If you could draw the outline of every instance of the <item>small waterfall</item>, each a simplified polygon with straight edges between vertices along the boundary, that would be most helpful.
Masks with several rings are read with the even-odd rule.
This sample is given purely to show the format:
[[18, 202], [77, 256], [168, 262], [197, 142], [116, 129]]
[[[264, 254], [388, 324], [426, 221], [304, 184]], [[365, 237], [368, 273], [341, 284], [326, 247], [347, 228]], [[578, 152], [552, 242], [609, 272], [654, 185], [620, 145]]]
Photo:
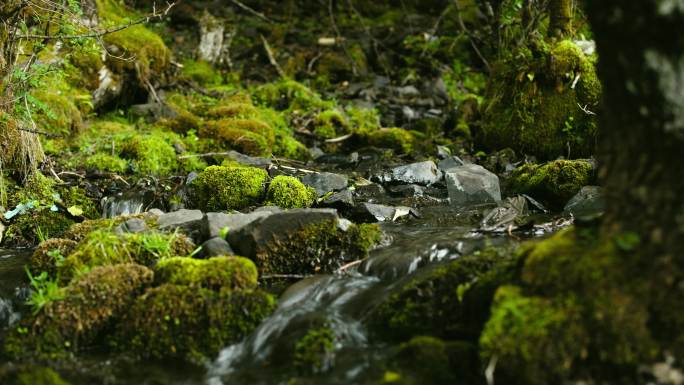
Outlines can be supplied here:
[[142, 213], [144, 208], [144, 200], [142, 194], [127, 193], [122, 195], [106, 197], [102, 199], [101, 208], [102, 206], [102, 214], [103, 218], [111, 218], [123, 215], [132, 215]]
[[[319, 276], [310, 278], [293, 285], [282, 296], [278, 307], [274, 314], [266, 320], [243, 342], [224, 349], [209, 370], [207, 383], [211, 385], [219, 385], [235, 383], [240, 371], [266, 364], [286, 365], [291, 364], [291, 357], [283, 357], [279, 356], [307, 332], [313, 320], [323, 320], [334, 331], [336, 338], [335, 350], [361, 348], [367, 345], [366, 330], [359, 320], [358, 314], [368, 305], [364, 294], [378, 287], [379, 279], [356, 274], [352, 275]], [[268, 379], [262, 379], [263, 383], [268, 383]]]

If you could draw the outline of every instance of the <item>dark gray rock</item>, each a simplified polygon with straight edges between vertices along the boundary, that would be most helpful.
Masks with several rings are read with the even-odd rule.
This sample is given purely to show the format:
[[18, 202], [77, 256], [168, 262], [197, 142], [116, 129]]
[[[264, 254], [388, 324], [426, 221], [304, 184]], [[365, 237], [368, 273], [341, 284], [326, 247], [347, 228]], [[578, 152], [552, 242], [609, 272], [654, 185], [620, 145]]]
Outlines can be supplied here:
[[235, 254], [230, 245], [225, 239], [219, 237], [215, 237], [208, 240], [202, 244], [200, 250], [194, 257], [201, 259], [206, 259], [214, 257], [225, 256], [231, 256]]
[[122, 223], [115, 227], [113, 231], [118, 234], [129, 233], [141, 233], [149, 230], [149, 228], [144, 220], [136, 218], [131, 218]]
[[300, 178], [301, 182], [314, 188], [319, 196], [322, 196], [329, 192], [333, 192], [345, 189], [348, 185], [348, 180], [347, 176], [343, 175], [325, 172], [320, 173], [314, 173], [306, 175]]
[[204, 237], [209, 238], [219, 237], [223, 228], [228, 228], [228, 233], [236, 231], [258, 219], [271, 215], [273, 212], [264, 210], [245, 214], [241, 213], [228, 214], [224, 213], [206, 213], [204, 227], [206, 232]]
[[565, 211], [572, 214], [576, 217], [583, 217], [599, 215], [604, 211], [604, 204], [605, 206], [603, 190], [600, 186], [585, 186], [572, 198], [568, 202], [565, 207]]
[[418, 216], [413, 209], [403, 206], [389, 206], [370, 203], [362, 203], [356, 207], [353, 213], [353, 219], [362, 222], [392, 222], [408, 216]]
[[425, 161], [423, 162], [415, 163], [394, 168], [373, 177], [372, 180], [382, 183], [393, 184], [415, 184], [427, 186], [437, 183], [442, 179], [442, 174], [433, 161]]
[[464, 206], [476, 204], [493, 203], [501, 201], [501, 194], [498, 176], [478, 165], [472, 164], [468, 164], [463, 166], [451, 169], [446, 175], [446, 182], [451, 204], [457, 206]]
[[508, 198], [500, 203], [499, 206], [490, 211], [484, 218], [482, 221], [480, 229], [487, 232], [506, 231], [509, 229], [515, 229], [523, 217], [527, 216], [529, 212], [527, 199], [523, 196], [517, 196], [515, 197]]
[[342, 211], [350, 209], [354, 207], [354, 200], [353, 195], [351, 190], [346, 189], [336, 193], [326, 198], [321, 202], [321, 206], [330, 208], [334, 208]]
[[384, 188], [381, 185], [373, 183], [357, 186], [354, 191], [354, 196], [359, 199], [363, 200], [376, 199], [385, 196], [386, 192]]
[[[263, 260], [265, 254], [270, 254], [269, 248], [276, 245], [283, 246], [294, 233], [310, 226], [338, 220], [337, 210], [332, 209], [293, 209], [274, 213], [256, 220], [236, 231], [228, 231], [228, 241], [232, 248], [240, 255], [265, 263], [272, 263]], [[297, 261], [284, 261], [283, 264], [302, 263]]]
[[163, 214], [157, 220], [158, 225], [160, 230], [169, 231], [181, 230], [190, 237], [197, 243], [201, 243], [203, 240], [204, 230], [204, 214], [198, 210], [192, 210], [182, 209], [177, 211]]
[[389, 187], [389, 190], [392, 195], [400, 197], [409, 197], [407, 198], [421, 197], [425, 195], [426, 188], [425, 187], [413, 184], [408, 185], [403, 185], [393, 186]]
[[449, 156], [439, 162], [437, 166], [440, 171], [445, 172], [449, 171], [451, 169], [463, 166], [467, 163], [459, 157], [457, 156]]

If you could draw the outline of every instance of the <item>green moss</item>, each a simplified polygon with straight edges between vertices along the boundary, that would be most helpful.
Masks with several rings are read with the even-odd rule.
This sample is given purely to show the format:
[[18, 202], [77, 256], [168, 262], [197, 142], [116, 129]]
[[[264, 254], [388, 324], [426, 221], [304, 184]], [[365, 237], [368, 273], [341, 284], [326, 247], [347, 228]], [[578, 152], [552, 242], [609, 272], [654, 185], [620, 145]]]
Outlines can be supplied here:
[[83, 273], [96, 266], [109, 265], [124, 263], [135, 263], [148, 266], [159, 260], [176, 256], [187, 256], [195, 249], [195, 245], [185, 236], [178, 234], [170, 234], [153, 232], [132, 234], [131, 233], [115, 234], [108, 230], [95, 230], [87, 235], [78, 245], [74, 251], [65, 258], [58, 270], [61, 278], [67, 281], [73, 277]]
[[535, 156], [541, 159], [553, 159], [561, 155], [579, 157], [591, 155], [596, 139], [596, 116], [584, 112], [583, 108], [596, 112], [600, 102], [601, 87], [592, 61], [572, 41], [562, 41], [548, 49], [541, 47], [534, 51], [524, 50], [496, 65], [487, 92], [486, 102], [483, 108], [483, 123], [477, 141], [488, 150], [496, 150], [511, 146], [516, 152]]
[[88, 234], [97, 230], [103, 230], [110, 229], [130, 218], [126, 216], [120, 216], [122, 217], [86, 220], [80, 223], [73, 224], [68, 230], [63, 233], [63, 238], [78, 242], [86, 238]]
[[0, 368], [0, 383], [7, 385], [69, 385], [69, 383], [64, 380], [53, 370], [49, 368], [29, 365], [21, 365], [17, 366], [13, 365], [5, 365]]
[[237, 119], [247, 119], [259, 117], [259, 110], [250, 103], [236, 103], [232, 104], [224, 104], [218, 105], [210, 109], [206, 112], [206, 116], [213, 119], [222, 119], [226, 118]]
[[87, 91], [74, 87], [67, 82], [63, 70], [54, 70], [41, 78], [41, 86], [31, 90], [32, 103], [30, 117], [41, 130], [59, 135], [68, 136], [81, 132], [84, 126], [83, 122], [85, 114], [89, 113], [92, 108], [90, 95]]
[[216, 71], [210, 63], [202, 61], [194, 61], [188, 60], [183, 62], [182, 74], [202, 86], [211, 86], [220, 85], [223, 81], [222, 75]]
[[122, 265], [99, 267], [71, 282], [64, 290], [64, 299], [51, 302], [42, 308], [36, 316], [23, 319], [19, 326], [11, 330], [4, 344], [5, 353], [10, 357], [17, 359], [32, 357], [43, 359], [52, 359], [63, 357], [69, 352], [75, 352], [90, 345], [102, 330], [126, 310], [139, 292], [153, 281], [153, 272], [139, 265], [125, 264]]
[[218, 257], [205, 260], [177, 257], [162, 260], [155, 267], [157, 282], [179, 285], [197, 286], [208, 289], [218, 290], [225, 288], [233, 290], [244, 289], [255, 289], [257, 285], [257, 269], [253, 262], [247, 259], [239, 257]]
[[57, 264], [61, 263], [61, 259], [70, 254], [77, 247], [77, 242], [68, 239], [54, 238], [41, 242], [39, 245], [34, 251], [30, 259], [29, 264], [31, 272], [36, 275], [46, 271], [52, 278], [57, 274]]
[[[543, 241], [531, 242], [520, 249], [519, 253], [524, 265], [521, 273], [522, 281], [519, 286], [503, 286], [497, 293], [490, 318], [480, 340], [481, 352], [485, 361], [494, 356], [498, 356], [497, 381], [508, 383], [533, 384], [557, 383], [589, 373], [594, 378], [615, 378], [616, 373], [632, 373], [638, 365], [653, 358], [653, 341], [649, 326], [648, 296], [634, 273], [624, 274], [636, 268], [633, 256], [619, 249], [617, 240], [597, 237], [593, 228], [569, 228]], [[606, 372], [606, 367], [615, 370]]]
[[265, 84], [255, 89], [253, 95], [257, 103], [280, 110], [299, 111], [309, 111], [317, 109], [333, 108], [334, 103], [325, 101], [316, 93], [302, 84], [291, 79], [282, 79], [276, 82]]
[[90, 169], [96, 169], [101, 171], [105, 171], [119, 173], [123, 173], [128, 170], [129, 166], [126, 160], [122, 159], [118, 156], [109, 154], [99, 153], [89, 157], [85, 161], [85, 166]]
[[230, 167], [212, 166], [204, 170], [192, 183], [196, 206], [204, 211], [238, 210], [256, 205], [261, 202], [264, 196], [268, 179], [268, 173], [262, 169], [247, 167]]
[[201, 288], [166, 284], [159, 287], [150, 289], [137, 299], [124, 318], [117, 326], [114, 336], [110, 340], [110, 344], [113, 348], [142, 357], [163, 358], [179, 357], [198, 363], [202, 363], [216, 355], [224, 347], [239, 341], [256, 328], [263, 319], [271, 313], [275, 306], [275, 300], [271, 295], [258, 291], [240, 290], [242, 291], [224, 290], [217, 292]]
[[274, 155], [283, 157], [288, 159], [301, 160], [308, 160], [311, 156], [307, 147], [303, 144], [288, 134], [276, 133], [276, 142], [273, 149]]
[[158, 175], [166, 175], [177, 168], [176, 152], [172, 145], [163, 139], [163, 135], [158, 132], [145, 135], [134, 135], [122, 140], [123, 144], [122, 153], [133, 158], [133, 167], [136, 172], [145, 175], [151, 174]]
[[395, 150], [398, 154], [410, 154], [414, 150], [415, 140], [414, 135], [409, 131], [399, 128], [390, 128], [386, 129], [381, 129], [369, 132], [362, 136], [368, 143], [370, 145], [382, 148], [387, 148]]
[[346, 235], [350, 251], [354, 255], [362, 257], [366, 257], [370, 249], [379, 244], [382, 239], [382, 230], [378, 224], [354, 224], [347, 230]]
[[101, 217], [99, 207], [99, 202], [93, 198], [89, 197], [84, 189], [80, 187], [64, 186], [59, 186], [58, 191], [62, 200], [62, 204], [68, 209], [75, 209], [79, 210], [83, 213], [77, 216], [90, 219], [99, 218]]
[[543, 165], [531, 164], [525, 164], [514, 171], [509, 180], [509, 188], [513, 193], [528, 194], [555, 209], [560, 209], [584, 186], [592, 184], [594, 177], [592, 164], [586, 161], [576, 161], [558, 160]]
[[199, 133], [200, 137], [214, 139], [223, 147], [227, 146], [245, 154], [255, 156], [264, 156], [269, 155], [272, 151], [272, 147], [275, 141], [275, 134], [272, 128], [266, 123], [258, 119], [224, 119], [219, 121], [209, 122], [200, 129]]
[[404, 340], [416, 335], [425, 335], [476, 342], [488, 317], [488, 310], [497, 286], [516, 280], [516, 259], [511, 257], [506, 250], [486, 249], [472, 255], [462, 257], [452, 262], [420, 270], [415, 275], [409, 276], [399, 283], [370, 315], [368, 321], [369, 325], [378, 337], [398, 341]]
[[320, 328], [310, 330], [306, 335], [296, 342], [294, 352], [294, 365], [301, 374], [312, 374], [321, 373], [330, 368], [334, 349], [335, 336], [333, 330], [329, 327], [325, 326]]
[[[160, 36], [151, 31], [145, 25], [135, 25], [117, 32], [104, 36], [104, 42], [119, 49], [108, 57], [108, 64], [119, 73], [126, 71], [135, 72], [141, 81], [149, 80], [153, 74], [160, 74], [171, 61], [171, 53]], [[117, 1], [113, 0], [96, 0], [101, 23], [105, 26], [118, 26], [140, 17]]]
[[16, 217], [8, 227], [4, 235], [5, 241], [15, 246], [29, 247], [38, 244], [43, 239], [54, 237], [60, 237], [75, 222], [63, 213], [51, 211], [47, 206], [42, 208], [30, 210], [26, 213]]
[[271, 182], [267, 191], [265, 205], [274, 205], [283, 208], [301, 208], [310, 207], [314, 202], [317, 196], [316, 192], [312, 187], [304, 185], [296, 177], [285, 176], [281, 175], [274, 178]]
[[339, 110], [326, 110], [317, 114], [313, 122], [313, 133], [321, 138], [330, 139], [338, 137], [350, 133], [350, 128], [346, 118]]
[[[465, 373], [454, 371], [457, 362], [450, 362], [450, 346], [442, 340], [433, 337], [421, 336], [413, 338], [407, 342], [401, 344], [397, 353], [392, 359], [393, 369], [403, 374], [404, 378], [413, 380], [412, 383], [448, 384], [461, 383]], [[464, 357], [458, 357], [460, 360]]]
[[381, 128], [379, 112], [374, 109], [366, 109], [353, 106], [350, 106], [345, 109], [345, 113], [349, 119], [349, 123], [353, 130], [361, 134], [366, 134]]

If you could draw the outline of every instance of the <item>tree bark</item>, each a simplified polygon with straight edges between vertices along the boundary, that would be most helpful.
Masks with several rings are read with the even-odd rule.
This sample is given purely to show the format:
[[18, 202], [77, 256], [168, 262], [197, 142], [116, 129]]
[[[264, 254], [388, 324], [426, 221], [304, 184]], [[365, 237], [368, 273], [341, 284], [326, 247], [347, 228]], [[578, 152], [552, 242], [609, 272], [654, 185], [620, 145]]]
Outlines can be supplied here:
[[646, 1], [602, 0], [587, 2], [588, 13], [593, 26], [599, 54], [599, 73], [604, 85], [604, 102], [599, 143], [599, 162], [601, 166], [601, 176], [607, 192], [606, 230], [611, 234], [634, 233], [640, 237], [638, 269], [634, 271], [635, 282], [644, 278], [652, 303], [651, 329], [665, 346], [672, 345], [684, 328], [681, 306], [684, 300], [684, 34], [680, 33], [684, 21], [684, 6], [681, 1]]
[[551, 0], [549, 4], [550, 25], [549, 26], [548, 36], [562, 38], [571, 35], [572, 31], [573, 4], [573, 0]]

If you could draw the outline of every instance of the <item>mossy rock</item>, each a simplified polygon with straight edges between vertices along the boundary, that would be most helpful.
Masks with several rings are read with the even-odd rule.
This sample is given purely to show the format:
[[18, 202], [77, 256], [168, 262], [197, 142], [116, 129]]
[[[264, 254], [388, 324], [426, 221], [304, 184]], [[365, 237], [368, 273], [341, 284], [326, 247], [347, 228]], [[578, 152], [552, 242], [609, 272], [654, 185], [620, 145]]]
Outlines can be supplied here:
[[347, 119], [342, 112], [334, 109], [322, 111], [315, 116], [313, 123], [313, 133], [317, 136], [324, 139], [330, 139], [339, 137], [348, 134], [351, 130]]
[[193, 80], [201, 86], [216, 86], [223, 83], [223, 76], [211, 65], [213, 64], [203, 61], [195, 61], [187, 60], [183, 62], [182, 75], [189, 79]]
[[317, 197], [316, 191], [311, 187], [304, 184], [294, 177], [281, 175], [274, 178], [269, 185], [267, 191], [265, 205], [272, 205], [287, 209], [292, 208], [303, 208], [310, 207], [314, 202]]
[[26, 318], [9, 332], [4, 344], [4, 352], [13, 359], [31, 358], [46, 359], [50, 360], [65, 357], [70, 353], [86, 347], [95, 341], [96, 337], [127, 309], [135, 298], [153, 279], [153, 272], [145, 267], [133, 264], [122, 264], [114, 266], [104, 266], [96, 268], [71, 282], [63, 291], [63, 299], [50, 302], [41, 309], [35, 316]]
[[296, 342], [294, 349], [294, 365], [298, 372], [303, 375], [319, 374], [324, 372], [331, 368], [334, 358], [333, 354], [335, 346], [335, 335], [333, 330], [327, 326], [313, 329], [308, 331], [301, 339]]
[[285, 78], [273, 83], [267, 83], [255, 89], [253, 95], [257, 103], [263, 105], [279, 110], [298, 111], [302, 111], [306, 112], [318, 109], [332, 108], [334, 103], [323, 100], [320, 95], [304, 85], [294, 80]]
[[480, 350], [484, 363], [497, 356], [496, 381], [513, 384], [540, 384], [557, 383], [588, 376], [598, 379], [632, 378], [641, 364], [653, 360], [657, 351], [650, 325], [649, 297], [635, 278], [641, 269], [634, 264], [635, 260], [631, 252], [634, 242], [623, 235], [612, 238], [597, 237], [595, 228], [568, 228], [547, 239], [526, 244], [518, 251], [524, 265], [521, 271], [521, 281], [515, 286], [502, 286], [497, 290], [489, 319], [480, 338]]
[[589, 58], [571, 41], [557, 42], [549, 48], [522, 49], [510, 58], [494, 65], [493, 74], [486, 93], [482, 126], [476, 137], [476, 143], [490, 151], [511, 147], [519, 153], [535, 156], [543, 160], [554, 159], [561, 155], [572, 157], [586, 157], [592, 155], [596, 139], [597, 116], [584, 112], [583, 108], [597, 113], [600, 103], [601, 85], [596, 72], [593, 58]]
[[68, 382], [61, 378], [59, 374], [50, 368], [23, 364], [17, 366], [9, 364], [0, 367], [0, 382], [4, 385], [69, 385]]
[[569, 200], [580, 191], [582, 187], [593, 184], [595, 180], [594, 166], [587, 161], [579, 160], [575, 161], [563, 160], [559, 160], [541, 165], [529, 163], [521, 166], [513, 172], [508, 182], [509, 189], [512, 193], [529, 195], [554, 209], [562, 209]]
[[155, 232], [139, 233], [134, 234], [130, 233], [116, 234], [108, 230], [97, 230], [88, 234], [62, 262], [58, 268], [58, 272], [61, 279], [66, 281], [96, 266], [111, 265], [123, 263], [135, 263], [147, 266], [151, 266], [159, 260], [177, 256], [186, 256], [191, 254], [196, 247], [190, 239], [183, 235], [175, 233], [168, 234]]
[[39, 245], [34, 251], [30, 259], [29, 264], [32, 274], [37, 275], [43, 272], [47, 272], [49, 276], [54, 277], [57, 272], [57, 263], [62, 262], [59, 260], [68, 255], [77, 247], [78, 243], [72, 240], [59, 238], [54, 238], [41, 242]]
[[197, 287], [167, 284], [148, 290], [145, 294], [137, 298], [122, 321], [118, 323], [116, 330], [110, 341], [110, 345], [117, 350], [121, 350], [142, 358], [181, 358], [196, 363], [205, 363], [225, 347], [239, 341], [255, 329], [275, 308], [275, 299], [270, 295], [260, 291], [240, 290], [236, 291], [224, 289], [218, 292]]
[[370, 145], [381, 148], [393, 149], [397, 154], [410, 154], [414, 151], [416, 139], [412, 132], [399, 128], [388, 128], [368, 132], [368, 133], [362, 135], [362, 139]]
[[257, 205], [262, 201], [265, 195], [268, 178], [267, 172], [261, 169], [248, 167], [232, 167], [210, 166], [201, 173], [191, 184], [196, 206], [206, 212], [230, 210], [238, 210]]
[[156, 280], [161, 283], [165, 283], [200, 287], [208, 289], [219, 290], [223, 288], [234, 290], [245, 289], [256, 289], [258, 275], [256, 267], [253, 262], [248, 259], [240, 257], [217, 257], [204, 260], [180, 257], [173, 257], [161, 261], [155, 266]]
[[275, 134], [272, 128], [266, 123], [258, 119], [224, 119], [222, 120], [209, 122], [202, 127], [199, 132], [200, 137], [212, 139], [223, 148], [228, 147], [248, 155], [255, 156], [267, 156], [271, 154], [273, 146], [275, 142]]
[[12, 223], [8, 226], [4, 236], [4, 243], [16, 246], [25, 247], [30, 247], [38, 244], [41, 240], [41, 236], [44, 238], [55, 237], [59, 237], [74, 224], [74, 220], [66, 216], [64, 213], [51, 211], [48, 207], [36, 210], [32, 210], [13, 219]]
[[367, 318], [368, 325], [378, 338], [400, 341], [419, 335], [433, 336], [450, 340], [460, 340], [476, 342], [484, 325], [488, 318], [489, 310], [494, 294], [498, 286], [514, 281], [518, 278], [516, 258], [507, 250], [486, 249], [471, 255], [462, 257], [455, 261], [419, 270], [415, 275], [409, 276], [398, 282], [385, 298], [370, 313]]

